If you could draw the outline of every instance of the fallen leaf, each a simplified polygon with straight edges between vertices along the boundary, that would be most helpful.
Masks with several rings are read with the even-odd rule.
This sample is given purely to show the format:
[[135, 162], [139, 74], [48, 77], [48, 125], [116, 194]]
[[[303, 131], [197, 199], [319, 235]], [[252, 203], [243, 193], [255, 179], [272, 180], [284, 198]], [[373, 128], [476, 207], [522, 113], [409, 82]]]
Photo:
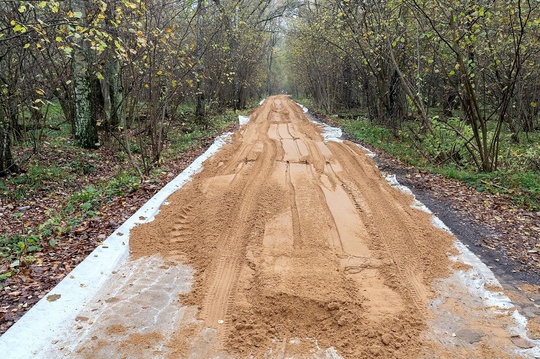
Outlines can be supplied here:
[[513, 336], [509, 339], [511, 339], [512, 343], [520, 348], [525, 349], [529, 349], [534, 347], [534, 344], [528, 340], [525, 339], [518, 336]]
[[62, 296], [59, 294], [54, 294], [50, 295], [46, 297], [47, 301], [52, 302], [57, 300]]

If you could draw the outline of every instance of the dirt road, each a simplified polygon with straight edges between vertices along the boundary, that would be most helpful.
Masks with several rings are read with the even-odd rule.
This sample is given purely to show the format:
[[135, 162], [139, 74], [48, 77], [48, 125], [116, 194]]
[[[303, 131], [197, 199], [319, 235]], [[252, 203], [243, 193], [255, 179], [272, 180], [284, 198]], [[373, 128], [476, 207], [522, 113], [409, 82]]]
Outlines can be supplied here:
[[[202, 171], [163, 204], [158, 215], [151, 221], [156, 208], [186, 179], [183, 172], [108, 239], [45, 298], [0, 339], [0, 356], [10, 359], [183, 358], [196, 359], [239, 358], [519, 358], [540, 358], [540, 327], [522, 317], [508, 297], [521, 298], [503, 290], [487, 266], [458, 241], [423, 206], [382, 175], [365, 151], [351, 142], [323, 141], [319, 127], [308, 121], [300, 107], [284, 96], [269, 97], [251, 116], [250, 122], [235, 133], [231, 142], [207, 160]], [[128, 237], [132, 256], [120, 265], [108, 266], [124, 255]], [[525, 297], [524, 310], [538, 310], [533, 297]], [[538, 288], [530, 286], [523, 291], [534, 293]], [[527, 328], [534, 339], [527, 339]], [[141, 223], [130, 231], [132, 223]]]
[[[533, 343], [523, 338], [524, 322], [502, 291], [490, 271], [447, 232], [433, 226], [431, 215], [421, 210], [413, 198], [388, 183], [365, 152], [351, 142], [323, 142], [319, 128], [307, 119], [300, 108], [284, 95], [268, 98], [251, 116], [250, 122], [234, 134], [232, 141], [206, 162], [202, 171], [180, 190], [170, 196], [154, 221], [134, 227], [130, 234], [131, 259], [115, 270], [107, 282], [67, 325], [65, 331], [54, 330], [54, 339], [43, 349], [31, 353], [34, 358], [187, 358], [194, 359], [229, 358], [533, 358], [540, 353]], [[75, 275], [70, 280], [86, 283]]]
[[[200, 358], [221, 357], [332, 357], [337, 354], [349, 358], [408, 358], [429, 357], [436, 350], [445, 358], [445, 346], [425, 333], [435, 314], [427, 309], [433, 294], [433, 279], [447, 277], [452, 267], [447, 256], [455, 251], [451, 235], [433, 226], [430, 214], [411, 208], [412, 198], [389, 185], [363, 150], [349, 142], [324, 142], [317, 127], [307, 120], [300, 108], [285, 96], [270, 97], [251, 116], [250, 123], [234, 135], [233, 142], [205, 163], [205, 168], [192, 182], [170, 198], [170, 205], [164, 207], [154, 222], [134, 229], [130, 243], [133, 255], [139, 257], [158, 253], [169, 259], [188, 263], [196, 270], [192, 292], [181, 297], [181, 304], [194, 306], [198, 320], [180, 326], [166, 345], [171, 356]], [[479, 346], [466, 350], [492, 350], [488, 340], [479, 339]]]

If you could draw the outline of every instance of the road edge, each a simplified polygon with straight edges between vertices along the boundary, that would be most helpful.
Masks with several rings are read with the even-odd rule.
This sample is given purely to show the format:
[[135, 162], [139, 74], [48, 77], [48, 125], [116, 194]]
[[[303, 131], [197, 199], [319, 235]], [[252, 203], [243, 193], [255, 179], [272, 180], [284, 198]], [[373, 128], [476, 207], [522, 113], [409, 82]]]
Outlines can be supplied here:
[[[7, 359], [26, 359], [38, 354], [40, 350], [51, 344], [55, 337], [63, 332], [84, 306], [88, 304], [117, 268], [129, 258], [129, 238], [130, 230], [140, 224], [151, 222], [159, 211], [161, 205], [165, 204], [169, 196], [182, 187], [197, 173], [203, 168], [204, 161], [216, 153], [231, 140], [232, 132], [227, 132], [215, 138], [214, 142], [203, 154], [198, 157], [183, 171], [166, 185], [141, 207], [80, 263], [59, 283], [52, 289], [0, 337], [0, 353]], [[241, 125], [246, 119], [239, 116], [239, 121]]]
[[[434, 213], [430, 210], [428, 206], [421, 202], [410, 188], [400, 183], [395, 175], [381, 171], [388, 184], [412, 196], [414, 200], [410, 207], [429, 213], [432, 217], [432, 225], [453, 235], [455, 239], [454, 245], [459, 254], [448, 257], [452, 262], [462, 262], [471, 266], [472, 270], [458, 270], [460, 278], [470, 291], [480, 297], [485, 305], [493, 309], [499, 314], [509, 316], [513, 319], [515, 326], [506, 329], [513, 336], [518, 336], [532, 343], [535, 347], [527, 349], [516, 349], [515, 352], [521, 355], [536, 357], [540, 356], [540, 340], [534, 340], [528, 337], [527, 330], [527, 319], [513, 302], [502, 290], [503, 287], [491, 269], [457, 237], [447, 225]], [[338, 127], [334, 127], [314, 119], [309, 114], [309, 109], [301, 104], [296, 103], [306, 115], [310, 121], [321, 128], [322, 135], [325, 141], [333, 141], [342, 142], [342, 130]], [[375, 153], [360, 144], [353, 142], [360, 148], [365, 151], [367, 156], [374, 159], [377, 157]], [[485, 286], [500, 287], [501, 291], [488, 291]]]

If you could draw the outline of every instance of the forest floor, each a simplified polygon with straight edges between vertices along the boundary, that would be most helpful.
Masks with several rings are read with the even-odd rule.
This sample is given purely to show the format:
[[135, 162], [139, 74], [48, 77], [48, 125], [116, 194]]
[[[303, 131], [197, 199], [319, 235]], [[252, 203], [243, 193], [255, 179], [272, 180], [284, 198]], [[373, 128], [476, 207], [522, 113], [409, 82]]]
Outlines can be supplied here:
[[[160, 167], [141, 184], [138, 178], [125, 175], [124, 170], [129, 165], [113, 151], [104, 147], [92, 151], [82, 150], [72, 146], [46, 141], [33, 160], [41, 165], [29, 165], [28, 173], [15, 175], [14, 181], [6, 181], [5, 192], [0, 198], [0, 246], [3, 252], [9, 250], [9, 239], [33, 231], [36, 236], [39, 249], [34, 252], [23, 251], [19, 253], [19, 266], [13, 269], [9, 257], [0, 257], [0, 335], [10, 327], [38, 301], [42, 298], [101, 243], [167, 183], [186, 168], [212, 144], [215, 136], [208, 136], [192, 144], [189, 149]], [[21, 187], [25, 189], [23, 199], [13, 198], [13, 194], [20, 190], [16, 182], [22, 182]], [[93, 207], [88, 211], [80, 208], [90, 202]], [[50, 173], [35, 173], [45, 167]], [[234, 125], [223, 131], [230, 131], [238, 126]], [[81, 172], [81, 168], [91, 168], [91, 171]], [[68, 209], [71, 202], [75, 202], [72, 209]], [[101, 191], [102, 186], [112, 191]], [[90, 194], [86, 189], [96, 189]], [[53, 240], [55, 245], [48, 245]], [[12, 241], [16, 246], [18, 241]]]
[[[170, 198], [154, 221], [134, 228], [130, 236], [131, 261], [114, 275], [117, 281], [102, 292], [97, 306], [79, 315], [74, 332], [57, 339], [47, 356], [69, 348], [72, 357], [93, 358], [122, 353], [123, 357], [183, 357], [187, 358], [268, 357], [358, 358], [511, 357], [533, 355], [525, 350], [534, 346], [516, 327], [517, 311], [500, 309], [492, 300], [504, 292], [529, 319], [528, 337], [538, 339], [538, 271], [506, 253], [523, 253], [534, 259], [539, 216], [515, 208], [503, 198], [490, 198], [468, 189], [459, 183], [408, 168], [379, 152], [379, 169], [365, 150], [350, 142], [323, 141], [319, 128], [307, 119], [300, 108], [284, 96], [270, 97], [252, 115], [249, 123], [234, 134], [232, 142], [206, 162], [203, 170]], [[398, 178], [447, 223], [458, 237], [474, 251], [480, 254], [502, 281], [502, 288], [461, 252], [453, 235], [432, 225], [432, 216], [419, 208], [411, 196], [390, 185], [380, 171], [398, 173]], [[515, 226], [507, 226], [497, 210], [519, 218], [517, 230], [528, 233], [527, 242], [513, 236], [514, 252], [503, 250], [512, 244], [502, 243]], [[24, 298], [24, 279], [16, 295], [12, 294], [17, 276], [3, 289], [2, 306], [14, 305], [12, 298]], [[154, 320], [156, 325], [148, 325], [143, 319]], [[485, 202], [496, 202], [493, 210]], [[184, 284], [192, 280], [191, 290]], [[502, 220], [486, 220], [495, 216]]]

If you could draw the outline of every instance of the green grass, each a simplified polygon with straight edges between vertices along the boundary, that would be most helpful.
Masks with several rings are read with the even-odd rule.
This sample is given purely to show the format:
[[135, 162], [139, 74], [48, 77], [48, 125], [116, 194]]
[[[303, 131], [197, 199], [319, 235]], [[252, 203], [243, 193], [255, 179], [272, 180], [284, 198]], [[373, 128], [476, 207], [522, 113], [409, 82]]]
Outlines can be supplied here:
[[[21, 223], [24, 233], [0, 236], [0, 259], [10, 264], [9, 274], [0, 274], [0, 282], [3, 276], [7, 278], [22, 265], [33, 261], [32, 253], [39, 251], [46, 245], [54, 247], [56, 243], [55, 238], [59, 238], [78, 226], [84, 221], [96, 217], [101, 206], [111, 202], [114, 198], [124, 196], [139, 188], [140, 180], [132, 170], [122, 170], [110, 180], [93, 185], [88, 185], [72, 194], [55, 210], [49, 210], [47, 214], [50, 217], [36, 228], [25, 227]], [[38, 183], [35, 179], [32, 184]]]
[[164, 154], [164, 158], [178, 157], [178, 153], [184, 152], [196, 145], [202, 140], [208, 137], [217, 135], [229, 126], [237, 122], [238, 120], [238, 114], [233, 111], [226, 111], [225, 113], [213, 116], [212, 115], [211, 126], [206, 129], [197, 126], [194, 120], [187, 120], [183, 122], [178, 126], [173, 127], [168, 133], [169, 145], [166, 152]]
[[[61, 131], [46, 128], [29, 131], [26, 138], [18, 144], [18, 150], [23, 151], [31, 147], [34, 140], [38, 139], [40, 148], [44, 151], [42, 156], [33, 156], [24, 167], [27, 172], [0, 179], [0, 196], [5, 203], [10, 203], [15, 206], [24, 206], [26, 202], [41, 196], [54, 196], [59, 187], [70, 194], [56, 207], [46, 211], [47, 219], [42, 223], [31, 228], [21, 222], [20, 233], [14, 234], [0, 234], [0, 261], [7, 265], [7, 271], [0, 273], [0, 283], [14, 274], [22, 267], [35, 261], [34, 254], [48, 247], [54, 247], [64, 236], [87, 220], [99, 217], [99, 210], [105, 205], [138, 189], [143, 179], [134, 168], [124, 167], [127, 162], [121, 162], [125, 157], [120, 153], [115, 155], [116, 159], [103, 158], [104, 154], [83, 150], [75, 147], [70, 139], [69, 123], [62, 123], [59, 107], [53, 104], [49, 110], [49, 122]], [[187, 114], [184, 122], [172, 126], [168, 136], [168, 144], [162, 155], [161, 165], [154, 168], [143, 180], [159, 182], [157, 177], [162, 175], [168, 160], [176, 159], [185, 152], [211, 136], [215, 136], [231, 125], [237, 123], [239, 114], [247, 114], [247, 111], [236, 112], [232, 111], [211, 115], [211, 125], [206, 128], [200, 128], [190, 118], [190, 106], [178, 108]], [[95, 181], [77, 189], [81, 176], [97, 175], [103, 170], [99, 164], [110, 160], [118, 163], [105, 170], [115, 172], [114, 177]], [[16, 219], [22, 221], [23, 212], [15, 215]]]
[[[490, 173], [477, 172], [471, 162], [466, 157], [466, 153], [462, 153], [464, 159], [461, 167], [452, 162], [436, 165], [426, 160], [415, 147], [408, 131], [401, 131], [398, 137], [393, 136], [389, 130], [383, 127], [375, 125], [364, 119], [332, 119], [348, 134], [355, 139], [381, 149], [408, 164], [430, 172], [438, 173], [447, 177], [457, 179], [482, 192], [498, 193], [508, 195], [517, 203], [532, 211], [540, 211], [540, 148], [538, 144], [540, 140], [540, 133], [530, 134], [528, 139], [523, 135], [519, 144], [513, 144], [508, 140], [509, 134], [500, 140], [502, 144], [499, 169]], [[453, 139], [449, 139], [450, 144], [455, 143]], [[444, 148], [444, 144], [438, 148], [433, 150]], [[424, 146], [429, 150], [429, 143]]]
[[32, 193], [43, 188], [49, 183], [56, 183], [74, 179], [66, 169], [55, 165], [49, 166], [45, 166], [42, 164], [34, 163], [29, 166], [26, 172], [18, 175], [15, 175], [7, 179], [0, 179], [0, 195], [11, 201], [19, 202], [23, 201]]
[[404, 162], [411, 165], [420, 166], [426, 166], [426, 161], [418, 152], [407, 137], [395, 137], [390, 130], [380, 126], [373, 125], [368, 121], [364, 119], [353, 120], [349, 119], [338, 119], [337, 121], [340, 127], [347, 133], [355, 139], [381, 149], [399, 158]]

